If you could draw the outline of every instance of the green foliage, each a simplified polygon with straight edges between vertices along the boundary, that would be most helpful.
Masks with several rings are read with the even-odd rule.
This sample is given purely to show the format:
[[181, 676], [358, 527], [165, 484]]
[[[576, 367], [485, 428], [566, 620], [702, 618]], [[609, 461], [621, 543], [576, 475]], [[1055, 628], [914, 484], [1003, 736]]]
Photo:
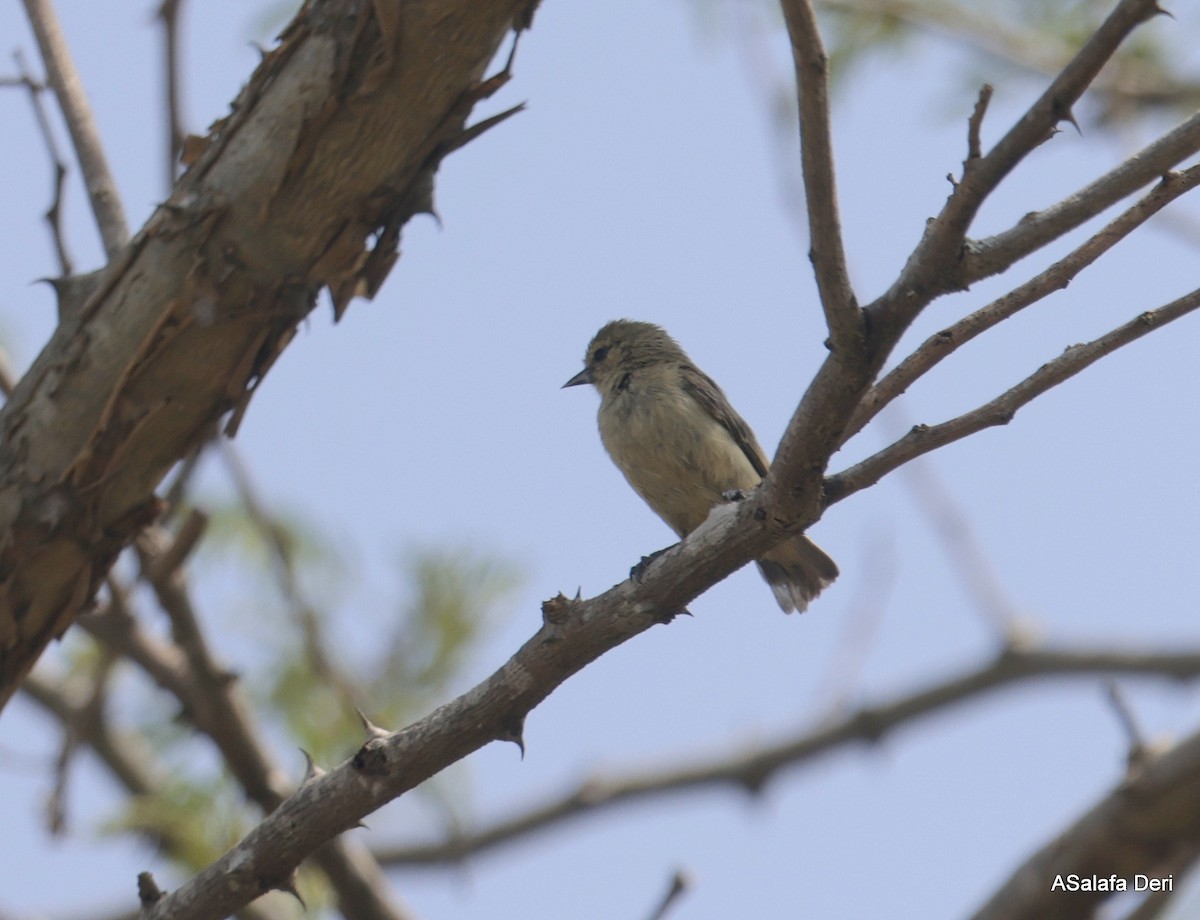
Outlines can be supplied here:
[[156, 795], [130, 798], [121, 814], [106, 823], [102, 828], [105, 833], [133, 832], [168, 844], [174, 861], [189, 872], [199, 871], [234, 845], [252, 826], [250, 816], [246, 814], [235, 787], [223, 773], [206, 777], [181, 773], [168, 780]]
[[[241, 503], [205, 504], [210, 526], [192, 567], [195, 583], [223, 582], [235, 586], [236, 607], [223, 611], [231, 629], [207, 616], [222, 607], [196, 601], [204, 630], [216, 646], [242, 643], [229, 665], [255, 677], [240, 684], [251, 697], [262, 737], [274, 740], [279, 760], [301, 768], [297, 748], [307, 751], [320, 764], [344, 761], [364, 740], [357, 709], [387, 728], [401, 727], [427, 711], [465, 680], [464, 670], [520, 583], [514, 566], [482, 551], [468, 548], [415, 548], [402, 555], [397, 595], [366, 611], [346, 600], [347, 587], [363, 580], [344, 548], [301, 514], [266, 518]], [[153, 840], [187, 872], [201, 868], [234, 844], [258, 819], [258, 809], [248, 805], [207, 739], [198, 737], [174, 701], [140, 682], [114, 682], [120, 690], [121, 710], [158, 755], [157, 773], [170, 777], [154, 795], [129, 798], [122, 812], [104, 825], [105, 833], [135, 833]], [[63, 655], [69, 675], [88, 680], [106, 666], [106, 653], [76, 632]], [[330, 895], [320, 875], [301, 873], [300, 886], [307, 905], [319, 911]], [[447, 795], [446, 784], [457, 780], [443, 777], [425, 794], [449, 813], [462, 794]], [[162, 630], [161, 612], [141, 616], [140, 602], [148, 592], [139, 590], [128, 600], [148, 631]]]
[[426, 548], [413, 551], [401, 561], [407, 597], [399, 603], [398, 615], [373, 624], [376, 655], [362, 654], [352, 663], [335, 660], [337, 645], [315, 638], [332, 632], [325, 614], [309, 611], [319, 621], [293, 638], [289, 651], [279, 657], [266, 695], [296, 741], [320, 761], [339, 759], [361, 743], [362, 727], [354, 710], [360, 710], [377, 723], [390, 727], [406, 724], [444, 696], [449, 687], [462, 676], [463, 667], [495, 621], [497, 612], [520, 583], [512, 566], [480, 553], [463, 548], [436, 550]]
[[[1113, 8], [1113, 0], [996, 0], [986, 3], [973, 0], [814, 0], [823, 29], [835, 85], [844, 89], [852, 72], [867, 61], [884, 56], [898, 58], [931, 40], [966, 52], [955, 80], [963, 93], [973, 97], [981, 82], [1037, 78], [1041, 83], [1061, 69]], [[1200, 13], [1194, 3], [1170, 10], [1178, 20], [1169, 28], [1149, 28], [1138, 31], [1115, 56], [1086, 99], [1095, 120], [1105, 124], [1128, 122], [1159, 111], [1190, 113], [1200, 102], [1200, 78], [1189, 42], [1200, 26]], [[689, 0], [706, 35], [718, 30], [712, 25], [720, 8], [737, 9], [744, 22], [746, 0]], [[763, 14], [754, 18], [772, 31], [785, 29], [775, 0], [757, 0]], [[791, 91], [790, 60], [777, 79]]]

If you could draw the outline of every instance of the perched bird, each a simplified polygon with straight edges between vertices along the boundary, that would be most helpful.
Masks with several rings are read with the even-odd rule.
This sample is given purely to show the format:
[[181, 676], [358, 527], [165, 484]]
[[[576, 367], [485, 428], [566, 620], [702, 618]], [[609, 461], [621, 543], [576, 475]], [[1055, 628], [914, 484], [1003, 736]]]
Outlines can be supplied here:
[[[563, 386], [594, 384], [602, 397], [597, 419], [604, 447], [632, 487], [681, 538], [699, 526], [729, 492], [753, 490], [767, 474], [768, 462], [754, 435], [714, 381], [695, 366], [675, 340], [659, 326], [644, 322], [617, 319], [601, 328], [588, 346], [584, 369]], [[784, 612], [800, 611], [840, 574], [834, 561], [804, 535], [795, 536], [778, 545], [756, 563]]]

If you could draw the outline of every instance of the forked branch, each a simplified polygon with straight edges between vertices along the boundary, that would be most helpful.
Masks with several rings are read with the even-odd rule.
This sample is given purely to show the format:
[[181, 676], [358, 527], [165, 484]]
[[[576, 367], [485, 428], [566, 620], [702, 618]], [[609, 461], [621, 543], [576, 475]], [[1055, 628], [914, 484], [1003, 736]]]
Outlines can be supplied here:
[[1200, 308], [1200, 288], [1163, 306], [1145, 312], [1089, 343], [1072, 345], [1058, 358], [1047, 363], [1013, 387], [976, 409], [937, 425], [916, 425], [902, 438], [875, 454], [826, 480], [824, 493], [828, 505], [876, 483], [888, 473], [917, 457], [990, 427], [1007, 424], [1019, 409], [1050, 389], [1069, 379], [1105, 356], [1153, 331]]

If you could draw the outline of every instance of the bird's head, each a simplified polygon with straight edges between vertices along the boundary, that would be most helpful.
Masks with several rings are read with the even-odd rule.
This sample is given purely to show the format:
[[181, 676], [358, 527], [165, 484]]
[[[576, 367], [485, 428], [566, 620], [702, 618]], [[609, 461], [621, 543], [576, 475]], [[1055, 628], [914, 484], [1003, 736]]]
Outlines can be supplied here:
[[665, 330], [651, 323], [623, 319], [610, 322], [600, 329], [589, 344], [584, 359], [584, 369], [565, 383], [564, 387], [593, 383], [602, 394], [608, 394], [622, 388], [621, 381], [629, 374], [639, 369], [663, 364], [686, 363], [687, 357], [681, 348]]

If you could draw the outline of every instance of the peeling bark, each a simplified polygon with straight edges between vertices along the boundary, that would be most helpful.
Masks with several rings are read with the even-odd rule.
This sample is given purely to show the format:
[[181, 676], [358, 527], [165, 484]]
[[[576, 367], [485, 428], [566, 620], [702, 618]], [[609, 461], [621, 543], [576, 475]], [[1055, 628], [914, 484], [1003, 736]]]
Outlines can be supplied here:
[[400, 229], [414, 214], [431, 210], [434, 175], [443, 156], [477, 134], [465, 125], [474, 105], [508, 80], [507, 71], [485, 81], [484, 72], [509, 30], [529, 24], [531, 0], [311, 0], [260, 64], [226, 117], [186, 147], [190, 169], [100, 280], [79, 313], [61, 324], [0, 413], [0, 707], [4, 704], [50, 640], [62, 634], [93, 596], [118, 554], [161, 509], [153, 491], [165, 475], [228, 412], [233, 433], [256, 387], [327, 287], [339, 317], [354, 296], [372, 296], [397, 258]]

